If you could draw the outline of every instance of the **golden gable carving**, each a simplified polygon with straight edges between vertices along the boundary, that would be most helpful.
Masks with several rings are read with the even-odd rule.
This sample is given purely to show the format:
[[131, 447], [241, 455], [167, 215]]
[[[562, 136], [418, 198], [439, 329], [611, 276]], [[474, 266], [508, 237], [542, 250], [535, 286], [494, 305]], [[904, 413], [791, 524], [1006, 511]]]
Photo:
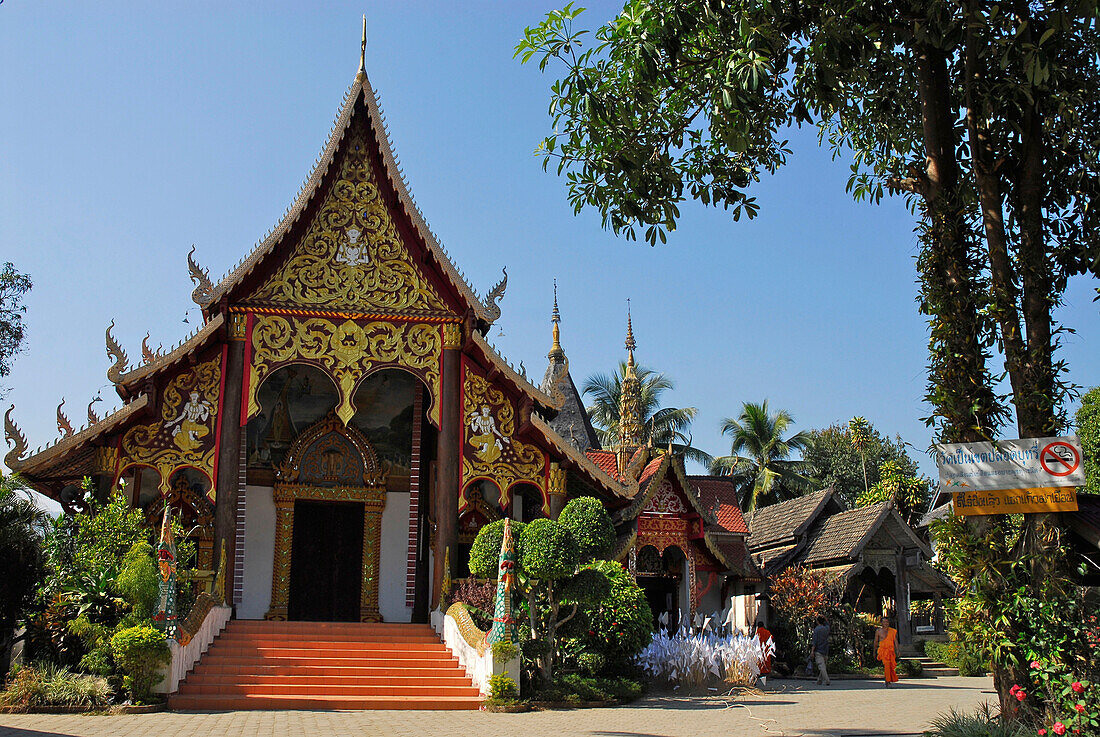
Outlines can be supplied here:
[[451, 312], [433, 287], [412, 262], [379, 191], [376, 173], [370, 165], [366, 132], [358, 127], [349, 134], [338, 180], [327, 193], [317, 214], [291, 256], [247, 301], [253, 303], [370, 312], [447, 314]]

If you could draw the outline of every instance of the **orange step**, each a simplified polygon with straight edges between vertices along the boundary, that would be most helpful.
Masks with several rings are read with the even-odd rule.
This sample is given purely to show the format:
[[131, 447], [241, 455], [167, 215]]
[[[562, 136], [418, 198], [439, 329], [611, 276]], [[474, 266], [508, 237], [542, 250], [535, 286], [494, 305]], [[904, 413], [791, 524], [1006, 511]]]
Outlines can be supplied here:
[[455, 658], [427, 625], [249, 621], [233, 620], [228, 625], [181, 684], [178, 693], [169, 696], [169, 707], [178, 710], [298, 709], [477, 709], [483, 699]]

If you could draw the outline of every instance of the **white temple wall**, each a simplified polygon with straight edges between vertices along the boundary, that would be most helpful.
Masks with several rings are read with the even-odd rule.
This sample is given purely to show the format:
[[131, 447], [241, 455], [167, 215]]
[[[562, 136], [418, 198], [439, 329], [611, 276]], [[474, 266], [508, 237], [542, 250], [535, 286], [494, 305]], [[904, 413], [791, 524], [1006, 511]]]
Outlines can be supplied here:
[[237, 609], [237, 619], [263, 619], [270, 606], [275, 539], [276, 513], [272, 487], [246, 486], [244, 581], [241, 603]]
[[382, 516], [379, 597], [379, 609], [384, 622], [411, 622], [412, 609], [406, 606], [406, 575], [408, 548], [410, 497], [409, 492], [388, 492]]

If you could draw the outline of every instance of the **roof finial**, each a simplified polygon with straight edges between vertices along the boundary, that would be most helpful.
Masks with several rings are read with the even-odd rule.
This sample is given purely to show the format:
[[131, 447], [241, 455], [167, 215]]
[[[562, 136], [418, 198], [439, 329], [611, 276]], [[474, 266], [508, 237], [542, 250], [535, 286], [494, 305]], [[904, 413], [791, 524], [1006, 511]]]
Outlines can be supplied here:
[[635, 365], [634, 358], [634, 351], [636, 347], [636, 343], [632, 328], [632, 322], [630, 306], [630, 300], [628, 297], [628, 319], [627, 332], [625, 346], [628, 352], [628, 365], [632, 367]]
[[560, 324], [561, 318], [558, 306], [557, 297], [556, 279], [554, 279], [554, 294], [552, 314], [552, 348], [548, 356], [551, 360], [564, 355], [560, 342]]
[[362, 20], [362, 28], [361, 51], [360, 62], [358, 74], [365, 74], [365, 55], [367, 40], [367, 23], [365, 13]]

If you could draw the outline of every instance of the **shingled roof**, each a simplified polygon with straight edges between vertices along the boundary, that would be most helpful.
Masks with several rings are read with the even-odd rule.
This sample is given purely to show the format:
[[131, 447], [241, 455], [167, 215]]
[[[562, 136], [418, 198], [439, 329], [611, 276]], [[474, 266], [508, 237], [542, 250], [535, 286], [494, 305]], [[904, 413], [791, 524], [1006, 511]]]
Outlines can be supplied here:
[[779, 545], [794, 545], [797, 537], [805, 532], [817, 517], [834, 498], [833, 487], [780, 503], [759, 508], [744, 517], [751, 534], [748, 540], [749, 547], [754, 553], [760, 550]]
[[728, 477], [688, 475], [688, 480], [699, 496], [704, 505], [713, 511], [719, 525], [725, 530], [732, 533], [749, 534], [749, 529], [741, 512], [736, 491], [736, 485]]
[[[548, 423], [556, 432], [572, 444], [574, 448], [583, 453], [601, 448], [600, 442], [588, 414], [585, 409], [579, 393], [570, 374], [567, 372], [558, 382], [559, 389], [564, 396], [564, 400], [557, 413]], [[547, 394], [551, 394], [554, 368], [552, 364], [548, 369], [541, 388]]]
[[803, 553], [799, 557], [802, 563], [812, 565], [840, 559], [851, 558], [857, 554], [862, 543], [872, 535], [884, 518], [889, 514], [891, 507], [889, 501], [843, 512], [827, 517], [811, 532]]

